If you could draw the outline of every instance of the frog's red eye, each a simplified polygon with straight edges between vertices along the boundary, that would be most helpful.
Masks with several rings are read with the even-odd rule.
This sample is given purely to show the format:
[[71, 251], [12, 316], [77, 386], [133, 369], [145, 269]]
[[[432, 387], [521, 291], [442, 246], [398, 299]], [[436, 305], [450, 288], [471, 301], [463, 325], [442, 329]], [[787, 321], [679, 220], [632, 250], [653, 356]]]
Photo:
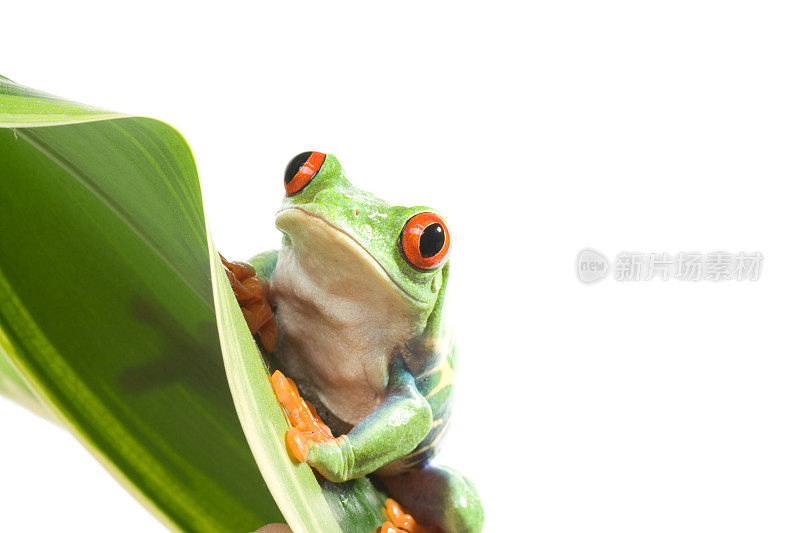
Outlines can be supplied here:
[[327, 156], [323, 153], [317, 152], [304, 152], [294, 157], [289, 163], [286, 168], [284, 178], [285, 189], [288, 196], [294, 195], [302, 191], [311, 181], [321, 168]]
[[450, 246], [450, 235], [444, 220], [437, 214], [430, 212], [422, 212], [413, 216], [406, 222], [399, 239], [399, 246], [402, 254], [408, 263], [417, 270], [427, 271], [436, 269], [446, 261]]

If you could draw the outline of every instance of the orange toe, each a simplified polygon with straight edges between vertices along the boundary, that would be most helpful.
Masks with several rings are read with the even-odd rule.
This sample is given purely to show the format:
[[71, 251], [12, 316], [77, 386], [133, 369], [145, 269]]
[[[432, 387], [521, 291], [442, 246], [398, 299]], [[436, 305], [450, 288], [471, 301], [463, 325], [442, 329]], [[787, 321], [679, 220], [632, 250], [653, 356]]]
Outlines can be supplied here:
[[297, 461], [304, 462], [307, 460], [308, 453], [310, 446], [310, 440], [307, 434], [299, 430], [295, 427], [291, 427], [286, 433], [286, 437], [285, 438], [287, 446]]
[[292, 427], [286, 432], [286, 443], [292, 455], [300, 462], [305, 462], [311, 445], [330, 442], [335, 440], [331, 430], [320, 418], [313, 406], [309, 405], [300, 395], [295, 382], [276, 370], [270, 378], [272, 386], [278, 400], [284, 408]]
[[277, 340], [277, 322], [273, 319], [266, 322], [266, 323], [259, 331], [262, 344], [267, 352], [274, 352]]
[[381, 533], [431, 533], [430, 530], [418, 524], [410, 514], [405, 513], [398, 503], [394, 499], [388, 498], [385, 503], [385, 513], [390, 520], [382, 524]]
[[276, 371], [269, 377], [274, 391], [279, 402], [285, 405], [289, 400], [291, 392], [288, 380], [280, 371]]
[[223, 256], [219, 254], [221, 261], [227, 270], [231, 272], [239, 281], [256, 275], [255, 271], [251, 265], [245, 263], [233, 261], [229, 261]]
[[277, 327], [268, 301], [269, 291], [269, 282], [260, 279], [252, 266], [246, 263], [232, 262], [228, 261], [220, 254], [219, 256], [235, 296], [247, 323], [250, 333], [254, 335], [257, 333], [262, 336], [262, 343], [268, 351], [273, 352], [277, 336]]

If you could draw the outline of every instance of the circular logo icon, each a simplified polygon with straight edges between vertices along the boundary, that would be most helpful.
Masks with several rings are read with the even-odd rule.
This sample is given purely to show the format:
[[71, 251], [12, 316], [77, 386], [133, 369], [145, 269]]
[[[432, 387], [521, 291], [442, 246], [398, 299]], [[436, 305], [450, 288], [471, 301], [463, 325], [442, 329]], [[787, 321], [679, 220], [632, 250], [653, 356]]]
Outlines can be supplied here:
[[585, 284], [593, 284], [603, 279], [608, 275], [609, 269], [609, 262], [605, 255], [598, 251], [592, 248], [584, 248], [578, 254], [576, 260], [576, 273], [579, 280]]

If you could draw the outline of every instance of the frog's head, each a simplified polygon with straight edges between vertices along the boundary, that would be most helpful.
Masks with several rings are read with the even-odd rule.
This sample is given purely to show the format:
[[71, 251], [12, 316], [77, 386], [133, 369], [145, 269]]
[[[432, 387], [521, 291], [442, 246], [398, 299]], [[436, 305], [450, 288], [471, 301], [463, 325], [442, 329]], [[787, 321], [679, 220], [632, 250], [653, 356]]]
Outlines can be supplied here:
[[[450, 235], [443, 218], [430, 208], [422, 206], [410, 207], [394, 206], [352, 185], [346, 177], [336, 156], [316, 152], [305, 152], [292, 159], [285, 171], [286, 196], [276, 218], [276, 225], [284, 234], [287, 243], [293, 245], [300, 241], [318, 251], [319, 261], [337, 262], [320, 266], [333, 273], [342, 268], [362, 270], [367, 273], [365, 283], [376, 283], [402, 297], [420, 318], [429, 316], [446, 284]], [[378, 287], [364, 287], [376, 291]]]

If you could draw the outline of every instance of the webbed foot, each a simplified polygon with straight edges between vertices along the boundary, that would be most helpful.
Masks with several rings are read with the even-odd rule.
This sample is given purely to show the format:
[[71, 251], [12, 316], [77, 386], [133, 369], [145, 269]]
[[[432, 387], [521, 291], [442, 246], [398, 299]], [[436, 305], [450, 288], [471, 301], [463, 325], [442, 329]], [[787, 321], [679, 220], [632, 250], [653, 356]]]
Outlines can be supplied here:
[[405, 513], [398, 503], [394, 499], [388, 498], [385, 503], [385, 511], [389, 520], [383, 523], [379, 533], [430, 533], [430, 530], [418, 524], [410, 514]]
[[259, 278], [251, 265], [243, 262], [229, 262], [220, 254], [220, 258], [234, 293], [251, 333], [260, 335], [262, 344], [268, 352], [273, 352], [277, 338], [277, 326], [267, 299], [269, 294], [269, 281]]
[[276, 370], [270, 378], [276, 396], [285, 409], [292, 427], [286, 432], [286, 444], [293, 457], [300, 462], [306, 462], [315, 468], [325, 477], [336, 482], [344, 481], [349, 467], [343, 449], [349, 449], [346, 436], [334, 437], [329, 427], [321, 420], [313, 406], [309, 404], [301, 397], [294, 381]]
[[436, 531], [448, 533], [476, 533], [482, 530], [484, 518], [483, 508], [473, 484], [466, 477], [451, 469], [429, 465], [423, 468], [394, 476], [381, 476], [381, 480], [392, 496], [401, 502], [404, 508], [422, 523]]

